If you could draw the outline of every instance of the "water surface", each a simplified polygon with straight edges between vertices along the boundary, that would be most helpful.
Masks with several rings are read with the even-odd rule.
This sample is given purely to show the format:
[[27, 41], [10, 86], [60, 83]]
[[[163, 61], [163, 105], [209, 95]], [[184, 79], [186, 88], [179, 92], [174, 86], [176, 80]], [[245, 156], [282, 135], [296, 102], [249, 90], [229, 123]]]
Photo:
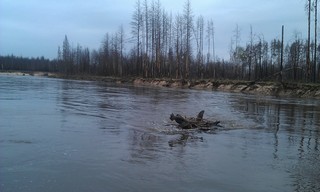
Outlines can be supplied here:
[[[281, 98], [196, 90], [141, 87], [93, 82], [52, 79], [39, 77], [0, 75], [0, 192], [18, 191], [33, 192], [108, 191], [279, 191], [320, 191], [320, 154], [319, 150], [320, 128], [320, 101], [312, 99]], [[220, 120], [223, 127], [207, 132], [178, 130], [169, 119], [170, 113], [177, 113], [195, 117], [200, 110], [205, 110], [205, 118]]]

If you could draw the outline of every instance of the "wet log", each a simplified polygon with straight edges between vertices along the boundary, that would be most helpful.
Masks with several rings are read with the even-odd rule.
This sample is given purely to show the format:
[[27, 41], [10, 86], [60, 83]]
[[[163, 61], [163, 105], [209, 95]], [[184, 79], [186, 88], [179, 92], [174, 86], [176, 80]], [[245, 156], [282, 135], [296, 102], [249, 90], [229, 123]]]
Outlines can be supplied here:
[[178, 114], [174, 115], [173, 112], [170, 116], [170, 120], [173, 121], [177, 122], [180, 128], [185, 129], [197, 129], [195, 128], [202, 130], [208, 130], [213, 126], [219, 126], [220, 121], [212, 121], [204, 119], [203, 120], [204, 110], [203, 110], [201, 111], [200, 111], [196, 118], [192, 117], [191, 118], [183, 117], [182, 116]]

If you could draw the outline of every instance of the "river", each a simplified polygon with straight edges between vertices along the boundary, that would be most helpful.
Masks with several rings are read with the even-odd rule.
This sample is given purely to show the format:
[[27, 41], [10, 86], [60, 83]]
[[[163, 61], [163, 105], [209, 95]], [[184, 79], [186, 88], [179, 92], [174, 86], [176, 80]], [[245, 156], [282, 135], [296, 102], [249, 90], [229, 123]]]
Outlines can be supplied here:
[[[184, 191], [217, 191], [264, 191], [269, 192], [320, 191], [320, 154], [319, 150], [320, 130], [320, 100], [311, 99], [289, 98], [198, 90], [148, 87], [96, 82], [53, 79], [42, 77], [6, 75], [0, 73], [0, 192], [68, 192], [75, 191], [79, 192], [130, 191]], [[200, 110], [205, 110], [204, 118], [221, 121], [222, 126], [214, 130], [203, 132], [192, 130], [184, 131], [179, 129], [169, 119], [170, 113], [196, 116]]]

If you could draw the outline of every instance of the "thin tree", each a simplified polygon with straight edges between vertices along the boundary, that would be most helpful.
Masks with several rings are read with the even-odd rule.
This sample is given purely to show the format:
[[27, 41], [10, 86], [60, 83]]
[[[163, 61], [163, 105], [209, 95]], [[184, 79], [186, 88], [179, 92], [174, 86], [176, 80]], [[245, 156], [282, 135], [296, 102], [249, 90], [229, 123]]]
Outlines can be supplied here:
[[155, 17], [156, 15], [155, 22], [155, 27], [156, 25], [155, 32], [156, 33], [155, 37], [156, 41], [155, 39], [156, 47], [155, 45], [156, 51], [156, 65], [157, 69], [156, 74], [157, 76], [161, 76], [161, 68], [162, 70], [161, 63], [161, 59], [162, 43], [161, 39], [162, 31], [162, 14], [160, 0], [159, 0], [156, 2], [155, 13]]
[[197, 77], [201, 77], [201, 68], [203, 64], [203, 41], [204, 25], [204, 21], [203, 16], [200, 15], [197, 20], [196, 25], [196, 29], [193, 30], [196, 30], [195, 34], [197, 46]]
[[172, 77], [172, 66], [174, 61], [173, 56], [173, 26], [172, 22], [173, 22], [172, 14], [171, 12], [168, 20], [169, 24], [168, 29], [168, 44], [169, 48], [168, 53], [169, 71], [168, 70], [169, 76], [171, 79]]
[[[61, 67], [63, 59], [62, 58], [62, 54], [60, 46], [58, 46], [57, 57], [57, 66], [54, 68], [58, 69], [59, 72], [62, 72], [62, 65]], [[2, 70], [3, 68], [3, 63], [2, 65]]]
[[307, 70], [306, 78], [308, 82], [310, 79], [311, 72], [310, 59], [310, 40], [311, 42], [310, 36], [311, 28], [310, 30], [311, 26], [310, 27], [311, 23], [311, 0], [307, 0], [307, 5], [306, 5], [308, 17], [308, 37], [307, 42], [306, 59], [306, 72]]
[[120, 74], [117, 74], [121, 77], [123, 73], [123, 55], [124, 45], [124, 41], [125, 35], [123, 25], [121, 25], [118, 32], [119, 40], [119, 44], [120, 48], [119, 49], [120, 53], [119, 53], [120, 55], [118, 69], [118, 73]]
[[238, 49], [240, 45], [241, 37], [241, 30], [238, 24], [236, 24], [236, 26], [233, 32], [234, 32], [234, 36], [235, 42], [234, 40], [235, 45], [234, 56], [235, 56], [234, 61], [236, 64], [239, 62], [239, 57], [238, 59], [239, 54]]
[[138, 74], [140, 72], [142, 67], [140, 67], [141, 63], [140, 61], [141, 49], [141, 35], [143, 24], [143, 18], [141, 5], [140, 0], [137, 0], [135, 10], [133, 15], [131, 24], [132, 28], [132, 33], [134, 37], [136, 40], [136, 51], [137, 49], [136, 56], [136, 65], [138, 70]]
[[248, 52], [249, 58], [248, 65], [249, 63], [249, 75], [248, 79], [249, 81], [251, 80], [252, 64], [253, 47], [253, 32], [252, 25], [250, 25], [250, 44]]
[[282, 25], [282, 33], [281, 48], [281, 57], [280, 66], [279, 81], [282, 82], [283, 78], [282, 74], [283, 66], [283, 58], [284, 44], [284, 25]]
[[149, 59], [149, 35], [149, 11], [148, 4], [147, 0], [145, 0], [143, 5], [144, 7], [144, 11], [145, 33], [145, 54], [143, 58], [143, 59], [144, 77], [148, 77]]
[[151, 39], [151, 72], [151, 76], [154, 77], [155, 71], [155, 65], [154, 67], [155, 60], [156, 40], [156, 16], [155, 12], [156, 8], [155, 3], [156, 2], [152, 1], [150, 11], [150, 23], [151, 31], [150, 35]]
[[162, 19], [162, 54], [163, 60], [162, 58], [163, 66], [162, 76], [168, 75], [168, 62], [169, 44], [169, 39], [170, 33], [169, 35], [170, 29], [170, 19], [168, 13], [163, 8]]
[[207, 31], [207, 37], [206, 35], [207, 39], [207, 44], [208, 48], [207, 53], [207, 63], [211, 62], [210, 61], [210, 56], [211, 46], [210, 48], [211, 44], [211, 23], [210, 21], [206, 22], [208, 23], [207, 25], [207, 29], [206, 33]]
[[215, 29], [213, 21], [211, 19], [210, 26], [211, 24], [211, 29], [212, 43], [212, 54], [213, 62], [215, 62], [215, 57], [216, 59], [215, 54]]
[[184, 57], [185, 63], [185, 78], [189, 78], [190, 72], [190, 68], [191, 50], [191, 32], [193, 25], [193, 18], [192, 13], [190, 0], [187, 0], [184, 8], [184, 12], [185, 36], [185, 44], [186, 42], [185, 51], [185, 59]]
[[63, 49], [62, 54], [63, 66], [64, 70], [63, 71], [67, 74], [69, 74], [71, 71], [71, 64], [72, 66], [71, 61], [72, 61], [71, 56], [71, 50], [70, 45], [66, 34], [63, 42]]
[[[214, 24], [212, 18], [211, 20], [207, 22], [206, 38], [207, 40], [207, 63], [211, 62], [212, 60], [214, 63], [215, 59], [215, 39]], [[212, 46], [212, 58], [211, 55], [211, 44]]]
[[314, 34], [314, 42], [315, 40], [314, 47], [315, 45], [314, 50], [314, 56], [313, 73], [313, 82], [316, 82], [316, 78], [317, 74], [316, 75], [317, 65], [317, 4], [318, 0], [314, 0], [314, 26], [315, 24], [314, 31], [315, 29]]
[[102, 42], [102, 47], [100, 53], [101, 51], [101, 62], [99, 63], [100, 73], [103, 75], [111, 75], [107, 73], [111, 71], [109, 63], [110, 57], [110, 38], [108, 33], [106, 33], [106, 34], [103, 41]]
[[178, 79], [180, 75], [180, 78], [182, 78], [182, 49], [183, 51], [182, 42], [183, 28], [182, 23], [183, 17], [178, 14], [175, 19], [175, 40], [174, 38], [175, 44], [175, 54], [176, 58], [175, 75], [176, 73], [175, 78]]

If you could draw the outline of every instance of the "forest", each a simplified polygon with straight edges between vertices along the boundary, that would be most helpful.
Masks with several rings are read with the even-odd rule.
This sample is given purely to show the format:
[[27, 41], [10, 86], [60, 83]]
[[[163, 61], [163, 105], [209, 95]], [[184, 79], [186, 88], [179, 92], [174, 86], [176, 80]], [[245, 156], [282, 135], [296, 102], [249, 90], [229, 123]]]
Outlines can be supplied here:
[[[150, 2], [137, 0], [132, 15], [130, 32], [125, 32], [122, 24], [115, 33], [106, 33], [99, 48], [91, 50], [78, 44], [75, 48], [71, 46], [66, 34], [63, 40], [62, 45], [58, 47], [56, 59], [50, 60], [43, 58], [25, 58], [12, 55], [0, 56], [0, 70], [5, 71], [11, 70], [26, 71], [40, 71], [62, 73], [66, 75], [91, 75], [123, 77], [163, 78], [182, 79], [225, 79], [255, 81], [284, 81], [307, 82], [320, 82], [320, 57], [319, 59], [320, 46], [317, 42], [317, 0], [307, 0], [305, 9], [307, 14], [308, 30], [308, 37], [303, 39], [298, 32], [294, 32], [294, 40], [285, 43], [283, 33], [285, 26], [282, 26], [282, 39], [275, 38], [269, 42], [263, 39], [263, 35], [255, 35], [251, 26], [249, 39], [244, 45], [240, 44], [240, 38], [239, 26], [236, 25], [231, 40], [228, 60], [219, 58], [215, 53], [215, 31], [213, 19], [206, 20], [203, 16], [193, 16], [190, 0], [186, 0], [181, 14], [173, 15], [167, 12], [159, 0]], [[279, 26], [279, 35], [281, 38], [281, 26]]]

